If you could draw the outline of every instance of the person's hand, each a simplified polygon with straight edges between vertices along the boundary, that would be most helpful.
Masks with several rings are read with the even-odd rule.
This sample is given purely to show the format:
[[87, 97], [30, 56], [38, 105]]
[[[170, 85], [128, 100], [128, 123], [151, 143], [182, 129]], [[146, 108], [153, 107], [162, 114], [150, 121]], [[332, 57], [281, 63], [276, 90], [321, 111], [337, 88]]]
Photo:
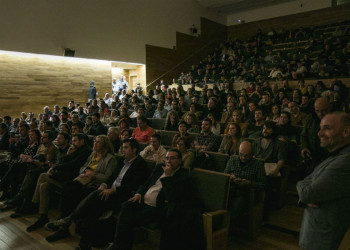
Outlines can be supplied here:
[[276, 166], [269, 174], [268, 176], [279, 176], [280, 172], [279, 173], [279, 168], [278, 170]]
[[86, 169], [85, 171], [85, 175], [93, 179], [95, 176], [95, 172], [90, 169]]
[[106, 189], [101, 191], [99, 195], [101, 198], [101, 200], [108, 200], [111, 194], [115, 193], [116, 191], [116, 189], [112, 188], [110, 189]]
[[48, 174], [52, 174], [51, 173], [53, 169], [53, 167], [50, 167], [47, 172]]
[[233, 174], [231, 174], [230, 177], [231, 181], [234, 181], [237, 177]]
[[128, 201], [134, 202], [138, 202], [140, 205], [141, 201], [141, 195], [139, 194], [135, 194], [134, 197], [130, 198]]
[[167, 178], [167, 176], [171, 176], [172, 172], [172, 167], [171, 169], [170, 163], [166, 163], [166, 165], [162, 167], [164, 171], [164, 174]]
[[101, 184], [98, 189], [99, 190], [103, 190], [107, 189], [107, 188], [105, 184]]
[[309, 204], [306, 205], [310, 208], [313, 208], [316, 209], [320, 207], [318, 205], [309, 203]]
[[311, 151], [307, 148], [305, 148], [301, 150], [301, 154], [302, 158], [306, 158], [306, 154], [307, 152], [310, 156], [311, 155]]
[[69, 155], [76, 151], [77, 149], [73, 146], [75, 145], [71, 145], [68, 150], [67, 153], [67, 155]]

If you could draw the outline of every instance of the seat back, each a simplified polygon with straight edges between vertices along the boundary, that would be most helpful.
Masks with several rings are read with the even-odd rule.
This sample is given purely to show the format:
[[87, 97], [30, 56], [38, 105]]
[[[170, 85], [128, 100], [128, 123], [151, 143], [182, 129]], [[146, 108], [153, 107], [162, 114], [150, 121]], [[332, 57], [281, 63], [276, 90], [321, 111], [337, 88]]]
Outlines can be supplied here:
[[148, 120], [150, 123], [150, 125], [153, 129], [158, 130], [163, 130], [165, 125], [165, 120], [167, 119], [163, 118], [148, 118]]
[[161, 143], [163, 146], [167, 146], [171, 147], [173, 138], [178, 132], [176, 131], [172, 131], [160, 130], [159, 133], [160, 131], [161, 139]]
[[212, 157], [216, 165], [215, 171], [221, 172], [225, 172], [224, 171], [226, 167], [227, 162], [229, 158], [229, 155], [227, 154], [215, 152], [205, 151], [203, 151], [203, 153], [207, 153], [210, 157]]
[[229, 195], [230, 185], [230, 175], [223, 173], [195, 168], [192, 170], [191, 174], [193, 177], [197, 188], [198, 194], [204, 206], [205, 211], [208, 212], [219, 210], [226, 210], [227, 208]]

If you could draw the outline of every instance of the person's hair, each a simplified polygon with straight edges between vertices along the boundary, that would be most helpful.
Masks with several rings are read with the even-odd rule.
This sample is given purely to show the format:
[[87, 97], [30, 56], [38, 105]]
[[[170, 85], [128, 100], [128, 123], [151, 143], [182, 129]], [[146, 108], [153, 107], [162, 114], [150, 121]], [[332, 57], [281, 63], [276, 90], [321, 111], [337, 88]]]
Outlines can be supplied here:
[[91, 120], [92, 122], [92, 117], [91, 116], [87, 116], [86, 119], [87, 120]]
[[8, 131], [8, 128], [6, 124], [4, 123], [0, 123], [0, 127], [3, 129], [7, 129], [5, 130]]
[[58, 135], [62, 135], [65, 139], [69, 141], [70, 139], [70, 138], [69, 134], [63, 132], [59, 132]]
[[130, 135], [130, 131], [127, 129], [123, 129], [120, 133], [121, 136], [124, 132], [128, 132], [129, 136]]
[[[181, 152], [177, 149], [176, 148], [172, 148], [167, 151], [169, 152], [173, 152], [177, 153], [178, 157], [181, 161], [182, 162], [182, 156]], [[182, 163], [180, 164], [182, 165]]]
[[[136, 149], [136, 153], [140, 152], [139, 151], [139, 144], [137, 140], [131, 137], [132, 138], [125, 139], [121, 142], [124, 143], [130, 143], [130, 147], [133, 149]], [[124, 133], [124, 130], [123, 131]]]
[[114, 132], [116, 134], [118, 134], [119, 130], [117, 127], [109, 127], [108, 130], [110, 130]]
[[277, 134], [277, 127], [275, 122], [271, 121], [265, 121], [264, 124], [265, 127], [273, 130], [272, 137], [275, 137]]
[[85, 144], [87, 143], [86, 136], [85, 134], [81, 133], [75, 133], [77, 134], [73, 134], [72, 137], [73, 139], [73, 137], [77, 137], [79, 141], [84, 140]]
[[83, 129], [84, 127], [84, 123], [80, 122], [74, 122], [76, 123], [72, 123], [71, 127], [76, 126], [78, 126], [78, 128]]
[[189, 149], [191, 145], [190, 144], [190, 140], [186, 139], [186, 137], [180, 136], [182, 137], [178, 137], [176, 141], [176, 145], [177, 144], [181, 141], [183, 141], [185, 145], [186, 149]]
[[175, 121], [176, 123], [179, 119], [179, 116], [177, 112], [175, 110], [171, 110], [168, 114], [168, 119], [170, 119], [170, 116], [173, 115], [175, 116]]
[[[103, 158], [107, 156], [107, 154], [114, 154], [114, 148], [109, 138], [105, 135], [99, 135], [95, 137], [95, 139], [98, 138], [100, 139], [102, 144], [103, 144], [102, 155]], [[96, 156], [96, 152], [94, 150], [93, 152], [93, 156]]]
[[291, 123], [291, 117], [290, 113], [286, 111], [282, 111], [280, 115], [285, 114], [288, 118], [288, 123], [286, 124], [290, 125]]
[[56, 139], [54, 137], [54, 135], [53, 131], [47, 130], [45, 130], [44, 133], [46, 133], [48, 135], [48, 139], [52, 141], [52, 140]]
[[62, 107], [62, 110], [64, 111], [61, 111], [61, 115], [64, 114], [68, 116], [68, 112], [65, 110], [63, 110], [63, 109], [67, 107]]
[[178, 126], [183, 125], [187, 126], [185, 127], [188, 128], [188, 124], [184, 121], [183, 120], [179, 122], [178, 125]]
[[[63, 126], [65, 126], [69, 132], [70, 134], [71, 132], [71, 130], [68, 124], [66, 123], [62, 123], [61, 122], [60, 127]], [[60, 128], [60, 130], [61, 130], [61, 129]]]
[[192, 113], [188, 113], [186, 116], [186, 119], [189, 115], [193, 120], [193, 124], [191, 125], [197, 125], [198, 121], [198, 120], [197, 116]]
[[124, 122], [127, 126], [128, 128], [130, 126], [129, 121], [129, 119], [127, 118], [123, 118], [119, 120], [118, 125], [119, 127], [121, 123]]
[[28, 124], [22, 124], [18, 126], [21, 127], [25, 127], [28, 131], [30, 129]]
[[11, 117], [9, 116], [4, 116], [3, 119], [5, 120], [7, 120], [11, 121]]
[[138, 116], [137, 119], [137, 121], [142, 121], [142, 122], [147, 124], [147, 118], [143, 116]]
[[229, 130], [230, 125], [234, 125], [236, 129], [236, 136], [238, 139], [242, 137], [242, 133], [241, 128], [239, 124], [234, 122], [228, 122], [228, 123], [225, 129], [224, 134], [227, 135]]
[[203, 121], [204, 122], [209, 122], [210, 125], [212, 125], [212, 120], [208, 118], [204, 118]]
[[95, 114], [94, 112], [92, 116], [94, 116], [99, 119], [100, 119], [100, 114], [97, 112], [95, 112]]
[[40, 131], [37, 129], [32, 129], [28, 132], [34, 132], [36, 134], [37, 140], [40, 144], [41, 135]]
[[155, 133], [150, 137], [156, 138], [160, 143], [161, 141], [161, 137], [160, 133]]
[[264, 112], [260, 107], [256, 107], [255, 111], [254, 109], [254, 114], [258, 111], [260, 111], [265, 118], [265, 113]]

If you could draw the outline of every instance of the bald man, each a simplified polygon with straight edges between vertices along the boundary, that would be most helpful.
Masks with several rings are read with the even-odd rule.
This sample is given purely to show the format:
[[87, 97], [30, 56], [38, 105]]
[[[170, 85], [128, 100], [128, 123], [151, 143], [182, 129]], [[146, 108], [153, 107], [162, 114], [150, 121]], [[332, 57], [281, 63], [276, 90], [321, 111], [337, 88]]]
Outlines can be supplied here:
[[227, 164], [224, 172], [231, 175], [231, 179], [234, 183], [234, 187], [231, 193], [230, 203], [231, 221], [232, 223], [236, 222], [239, 217], [245, 212], [249, 204], [249, 198], [250, 188], [254, 188], [259, 191], [265, 189], [266, 181], [266, 177], [264, 165], [263, 161], [258, 160], [253, 157], [253, 153], [252, 144], [248, 141], [244, 141], [240, 144], [239, 151], [239, 156], [234, 156], [229, 160]]
[[342, 239], [350, 225], [350, 132], [350, 115], [344, 112], [335, 112], [326, 115], [322, 118], [318, 135], [321, 147], [327, 150], [331, 155], [318, 165], [312, 173], [303, 180], [297, 183], [297, 189], [299, 196], [299, 204], [305, 207], [303, 219], [300, 233], [299, 244], [304, 249], [338, 249]]
[[[307, 116], [305, 124], [300, 136], [301, 146], [301, 154], [302, 158], [307, 158], [307, 157], [312, 159], [313, 166], [315, 166], [328, 156], [328, 152], [320, 147], [320, 141], [317, 135], [320, 127], [320, 121], [324, 116], [332, 111], [332, 105], [327, 97], [321, 97], [316, 100], [314, 104], [314, 112], [313, 112]], [[312, 166], [311, 170], [314, 168]]]

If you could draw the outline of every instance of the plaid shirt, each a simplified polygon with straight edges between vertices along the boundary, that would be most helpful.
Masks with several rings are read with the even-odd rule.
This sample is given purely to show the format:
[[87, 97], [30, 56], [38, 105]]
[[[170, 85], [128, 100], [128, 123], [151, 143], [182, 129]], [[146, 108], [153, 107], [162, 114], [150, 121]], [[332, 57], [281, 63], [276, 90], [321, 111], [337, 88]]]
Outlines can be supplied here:
[[231, 158], [230, 158], [227, 164], [224, 172], [226, 173], [235, 175], [236, 177], [250, 181], [252, 187], [255, 188], [260, 189], [264, 189], [266, 184], [266, 175], [265, 171], [264, 164], [263, 162], [254, 158], [251, 159], [246, 165], [242, 165], [239, 156], [235, 156]]

